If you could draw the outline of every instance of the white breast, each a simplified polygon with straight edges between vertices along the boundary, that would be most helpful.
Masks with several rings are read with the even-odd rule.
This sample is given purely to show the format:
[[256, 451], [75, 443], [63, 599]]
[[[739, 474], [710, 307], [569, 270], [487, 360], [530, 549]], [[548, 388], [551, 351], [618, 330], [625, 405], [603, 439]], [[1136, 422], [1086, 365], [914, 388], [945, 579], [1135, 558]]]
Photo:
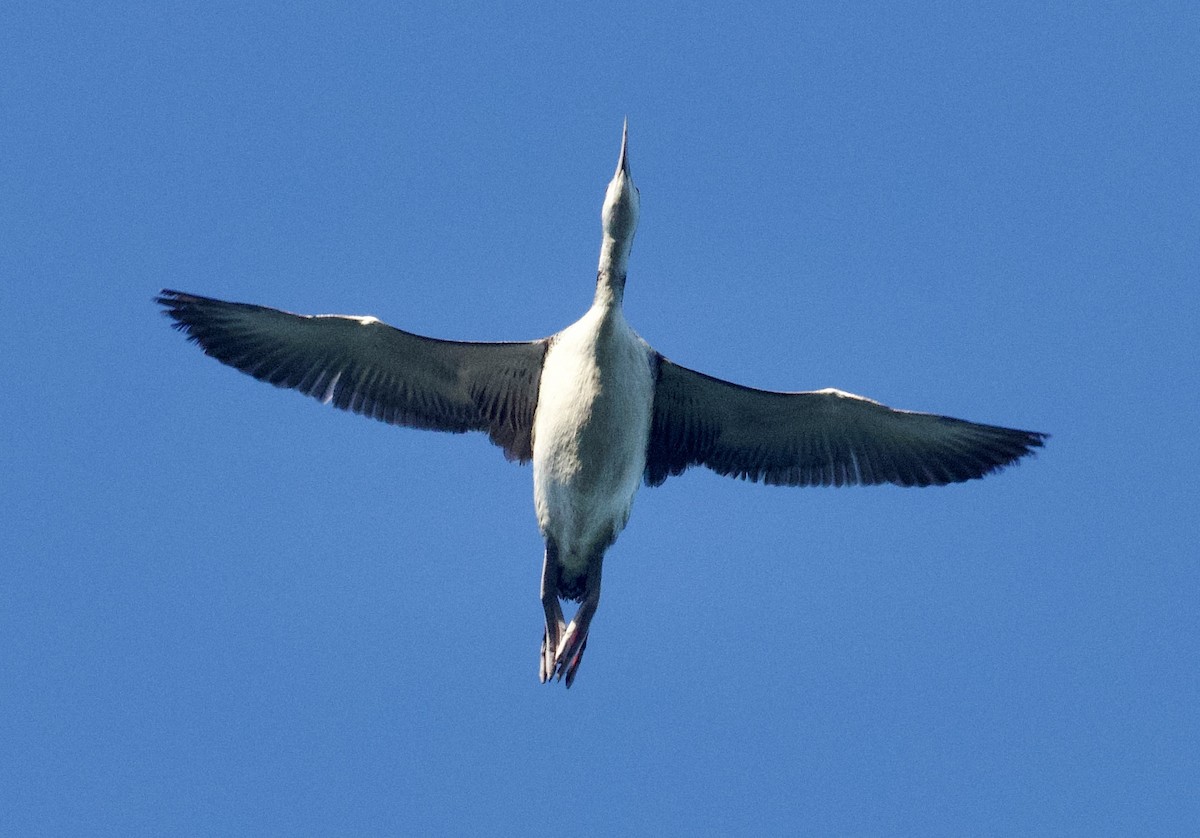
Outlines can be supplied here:
[[582, 569], [592, 549], [616, 536], [626, 524], [635, 494], [643, 476], [653, 400], [653, 381], [650, 349], [629, 327], [620, 311], [596, 307], [557, 336], [545, 358], [533, 431], [534, 501], [540, 528], [558, 544], [560, 561], [570, 569]]

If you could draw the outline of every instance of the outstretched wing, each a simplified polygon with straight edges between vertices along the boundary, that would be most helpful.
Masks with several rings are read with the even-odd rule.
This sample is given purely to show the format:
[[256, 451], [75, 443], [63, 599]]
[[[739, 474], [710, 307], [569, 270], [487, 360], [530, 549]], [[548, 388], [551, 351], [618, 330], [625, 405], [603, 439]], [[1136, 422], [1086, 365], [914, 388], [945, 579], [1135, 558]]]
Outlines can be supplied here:
[[1045, 434], [974, 423], [932, 414], [896, 410], [869, 399], [832, 389], [809, 392], [783, 393], [748, 388], [687, 369], [660, 356], [645, 480], [652, 487], [696, 464], [706, 466], [719, 474], [777, 485], [801, 486], [893, 483], [904, 486], [939, 485], [981, 477], [1014, 462], [1044, 444]]
[[398, 330], [370, 317], [296, 315], [264, 306], [229, 302], [164, 289], [156, 299], [175, 326], [207, 354], [262, 381], [298, 391], [340, 408], [393, 424], [452, 432], [485, 431], [510, 459], [525, 461], [532, 457], [531, 433], [546, 342], [480, 343], [437, 340]]

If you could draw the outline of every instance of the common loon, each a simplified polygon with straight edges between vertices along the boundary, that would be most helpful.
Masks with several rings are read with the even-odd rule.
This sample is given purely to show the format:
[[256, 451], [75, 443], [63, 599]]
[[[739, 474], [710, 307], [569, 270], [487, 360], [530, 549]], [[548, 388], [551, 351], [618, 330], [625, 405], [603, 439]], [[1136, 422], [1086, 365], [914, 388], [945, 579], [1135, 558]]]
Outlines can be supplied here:
[[[207, 354], [258, 379], [385, 422], [448, 432], [485, 431], [511, 461], [532, 462], [536, 516], [545, 544], [541, 589], [545, 628], [540, 659], [540, 679], [574, 681], [599, 601], [603, 557], [627, 523], [639, 484], [657, 485], [697, 464], [723, 475], [785, 486], [838, 486], [855, 484], [942, 485], [985, 476], [1042, 447], [1045, 434], [902, 410], [836, 389], [786, 393], [752, 389], [690, 370], [661, 356], [633, 331], [621, 310], [628, 260], [639, 217], [641, 199], [630, 174], [626, 123], [616, 172], [608, 186], [602, 210], [603, 233], [594, 302], [582, 318], [554, 336], [530, 342], [483, 343], [438, 340], [395, 329], [372, 317], [296, 314], [164, 289], [156, 299], [177, 327]], [[569, 625], [559, 600], [581, 603]]]

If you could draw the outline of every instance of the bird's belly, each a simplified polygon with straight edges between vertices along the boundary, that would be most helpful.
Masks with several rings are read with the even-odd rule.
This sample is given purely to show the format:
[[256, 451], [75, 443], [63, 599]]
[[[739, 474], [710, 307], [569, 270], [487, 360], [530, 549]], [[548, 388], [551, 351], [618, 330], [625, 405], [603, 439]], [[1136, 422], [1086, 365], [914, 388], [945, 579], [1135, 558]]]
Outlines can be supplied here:
[[556, 540], [561, 563], [572, 570], [584, 567], [593, 551], [607, 547], [625, 525], [644, 472], [653, 396], [653, 384], [648, 356], [639, 341], [600, 353], [585, 347], [561, 346], [549, 354], [544, 368], [534, 429], [534, 496], [539, 525], [545, 535]]

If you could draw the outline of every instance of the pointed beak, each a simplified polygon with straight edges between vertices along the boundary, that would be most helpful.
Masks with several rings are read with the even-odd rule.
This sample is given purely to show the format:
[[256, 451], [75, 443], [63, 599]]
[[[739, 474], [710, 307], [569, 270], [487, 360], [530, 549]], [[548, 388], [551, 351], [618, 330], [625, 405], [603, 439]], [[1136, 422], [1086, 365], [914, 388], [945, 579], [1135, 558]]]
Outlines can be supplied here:
[[621, 149], [616, 171], [617, 174], [624, 173], [628, 178], [630, 174], [627, 154], [628, 122], [626, 117], [623, 128], [622, 141]]

